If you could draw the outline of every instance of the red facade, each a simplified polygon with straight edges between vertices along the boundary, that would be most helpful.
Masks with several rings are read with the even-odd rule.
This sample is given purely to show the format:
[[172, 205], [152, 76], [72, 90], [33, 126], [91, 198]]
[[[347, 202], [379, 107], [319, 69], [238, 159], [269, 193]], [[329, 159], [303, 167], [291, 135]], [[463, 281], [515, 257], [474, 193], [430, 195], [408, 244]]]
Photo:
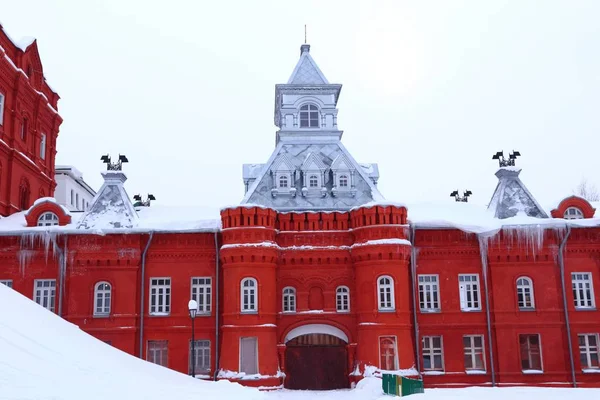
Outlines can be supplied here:
[[[579, 386], [600, 386], [597, 336], [600, 331], [600, 315], [596, 308], [600, 286], [600, 228], [541, 229], [528, 235], [541, 234], [541, 245], [523, 239], [516, 230], [505, 229], [488, 240], [454, 229], [413, 229], [406, 223], [411, 210], [395, 206], [372, 206], [347, 212], [319, 213], [282, 213], [259, 207], [225, 209], [222, 213], [222, 227], [218, 232], [109, 234], [103, 236], [63, 232], [0, 236], [0, 280], [11, 280], [12, 287], [102, 340], [126, 352], [189, 374], [191, 325], [186, 306], [198, 282], [207, 283], [211, 293], [204, 292], [202, 309], [195, 321], [196, 338], [203, 349], [198, 375], [238, 380], [248, 385], [324, 388], [323, 382], [350, 384], [363, 376], [366, 366], [423, 374], [427, 386], [495, 385], [573, 385], [573, 374]], [[55, 280], [55, 301], [44, 303], [44, 286], [35, 280]], [[110, 302], [100, 295], [101, 288], [109, 288]], [[589, 278], [588, 289], [572, 289]], [[315, 357], [320, 361], [331, 368], [314, 367]], [[37, 204], [29, 213], [48, 204]]]
[[35, 199], [53, 195], [56, 184], [54, 180], [56, 141], [62, 120], [57, 111], [57, 104], [59, 97], [50, 87], [45, 80], [36, 41], [18, 46], [12, 42], [0, 25], [0, 215], [6, 216], [18, 211], [28, 209]]

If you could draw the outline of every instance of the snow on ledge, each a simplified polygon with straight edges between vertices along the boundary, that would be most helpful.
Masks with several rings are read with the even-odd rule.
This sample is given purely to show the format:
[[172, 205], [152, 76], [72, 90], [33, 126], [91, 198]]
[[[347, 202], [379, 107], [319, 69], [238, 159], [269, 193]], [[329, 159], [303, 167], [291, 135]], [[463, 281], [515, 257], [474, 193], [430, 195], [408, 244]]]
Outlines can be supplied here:
[[278, 370], [277, 375], [248, 374], [241, 372], [226, 370], [220, 369], [217, 375], [217, 378], [225, 379], [248, 380], [255, 380], [275, 378], [283, 378], [286, 376], [283, 372]]
[[[419, 374], [413, 365], [413, 367], [407, 369], [389, 370], [383, 370], [371, 365], [365, 365], [364, 370], [363, 377], [374, 377], [381, 378], [383, 374], [387, 374], [399, 376], [410, 377], [418, 376]], [[354, 375], [360, 376], [360, 371], [357, 365], [357, 367], [351, 375], [356, 376]]]
[[585, 368], [587, 369], [582, 369], [582, 372], [585, 373], [600, 373], [600, 368]]
[[527, 369], [526, 370], [522, 370], [522, 373], [525, 374], [541, 374], [545, 373], [541, 370]]
[[352, 245], [351, 248], [353, 248], [371, 245], [406, 245], [411, 246], [411, 242], [410, 241], [406, 239], [392, 238], [386, 238], [388, 239], [383, 239], [371, 240], [361, 243], [357, 243]]
[[389, 201], [371, 201], [373, 202], [369, 202], [362, 205], [356, 206], [350, 209], [350, 212], [363, 208], [372, 208], [377, 206], [386, 207], [394, 207], [403, 208], [401, 207], [407, 208], [406, 204], [401, 202]]
[[483, 375], [487, 374], [487, 371], [483, 370], [467, 370], [464, 372], [468, 375]]
[[421, 374], [425, 375], [436, 376], [442, 375], [445, 375], [445, 371], [437, 371], [433, 370], [431, 371], [425, 371]]

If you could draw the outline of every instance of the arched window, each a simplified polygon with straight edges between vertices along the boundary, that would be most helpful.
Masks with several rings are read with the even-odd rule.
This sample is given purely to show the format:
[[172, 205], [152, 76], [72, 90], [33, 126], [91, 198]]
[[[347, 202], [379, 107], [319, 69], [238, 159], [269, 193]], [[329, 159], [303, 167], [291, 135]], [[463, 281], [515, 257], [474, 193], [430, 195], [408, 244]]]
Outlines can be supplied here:
[[283, 289], [283, 312], [295, 312], [296, 310], [296, 292], [294, 288], [290, 287], [287, 287]]
[[309, 187], [314, 188], [318, 187], [318, 176], [316, 175], [311, 175], [309, 178]]
[[39, 217], [37, 222], [37, 226], [55, 226], [59, 224], [59, 220], [57, 215], [55, 213], [51, 212], [44, 212]]
[[346, 175], [341, 175], [339, 178], [339, 187], [348, 187], [348, 176]]
[[318, 107], [312, 104], [306, 104], [300, 107], [300, 128], [319, 128], [319, 114]]
[[344, 286], [339, 286], [336, 290], [336, 307], [338, 312], [350, 312], [350, 293], [348, 287]]
[[387, 311], [396, 309], [395, 308], [393, 280], [390, 276], [383, 276], [378, 279], [378, 306], [379, 310]]
[[288, 177], [285, 175], [281, 175], [279, 179], [279, 187], [283, 188], [287, 188], [289, 183], [288, 182]]
[[106, 316], [110, 314], [111, 308], [111, 285], [106, 282], [99, 282], [95, 285], [94, 296], [95, 300], [94, 311], [94, 316]]
[[251, 278], [246, 278], [241, 281], [241, 312], [257, 312], [257, 283], [255, 279]]
[[582, 211], [578, 208], [574, 207], [570, 207], [565, 210], [564, 217], [564, 219], [572, 220], [575, 219], [583, 219], [584, 217]]
[[380, 369], [385, 370], [392, 371], [398, 369], [398, 365], [396, 343], [396, 337], [380, 337]]
[[25, 210], [29, 208], [30, 194], [30, 187], [29, 183], [26, 178], [23, 178], [20, 185], [19, 190], [19, 205], [21, 209], [21, 210]]
[[519, 277], [517, 280], [516, 285], [518, 301], [518, 307], [521, 309], [531, 309], [535, 308], [533, 288], [532, 280], [527, 277]]

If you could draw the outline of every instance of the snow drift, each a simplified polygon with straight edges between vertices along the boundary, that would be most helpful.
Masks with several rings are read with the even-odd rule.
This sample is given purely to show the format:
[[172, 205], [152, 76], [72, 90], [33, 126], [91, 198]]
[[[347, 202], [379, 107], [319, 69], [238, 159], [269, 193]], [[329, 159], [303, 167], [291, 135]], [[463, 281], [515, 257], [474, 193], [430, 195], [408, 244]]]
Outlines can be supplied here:
[[157, 365], [152, 364], [129, 355], [88, 335], [76, 326], [66, 321], [18, 293], [0, 284], [0, 398], [8, 400], [78, 400], [137, 399], [152, 400], [243, 399], [251, 400], [264, 398], [265, 393], [226, 381], [212, 382], [201, 381]]

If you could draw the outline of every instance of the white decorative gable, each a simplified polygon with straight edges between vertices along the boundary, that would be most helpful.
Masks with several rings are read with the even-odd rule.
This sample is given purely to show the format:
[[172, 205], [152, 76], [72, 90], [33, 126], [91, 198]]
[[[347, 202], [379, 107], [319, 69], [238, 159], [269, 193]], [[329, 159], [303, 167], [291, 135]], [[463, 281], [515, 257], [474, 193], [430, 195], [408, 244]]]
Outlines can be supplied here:
[[327, 195], [327, 190], [325, 186], [327, 179], [326, 170], [327, 172], [327, 167], [323, 161], [314, 153], [308, 153], [301, 167], [302, 177], [302, 192], [303, 196], [315, 195], [323, 197]]

